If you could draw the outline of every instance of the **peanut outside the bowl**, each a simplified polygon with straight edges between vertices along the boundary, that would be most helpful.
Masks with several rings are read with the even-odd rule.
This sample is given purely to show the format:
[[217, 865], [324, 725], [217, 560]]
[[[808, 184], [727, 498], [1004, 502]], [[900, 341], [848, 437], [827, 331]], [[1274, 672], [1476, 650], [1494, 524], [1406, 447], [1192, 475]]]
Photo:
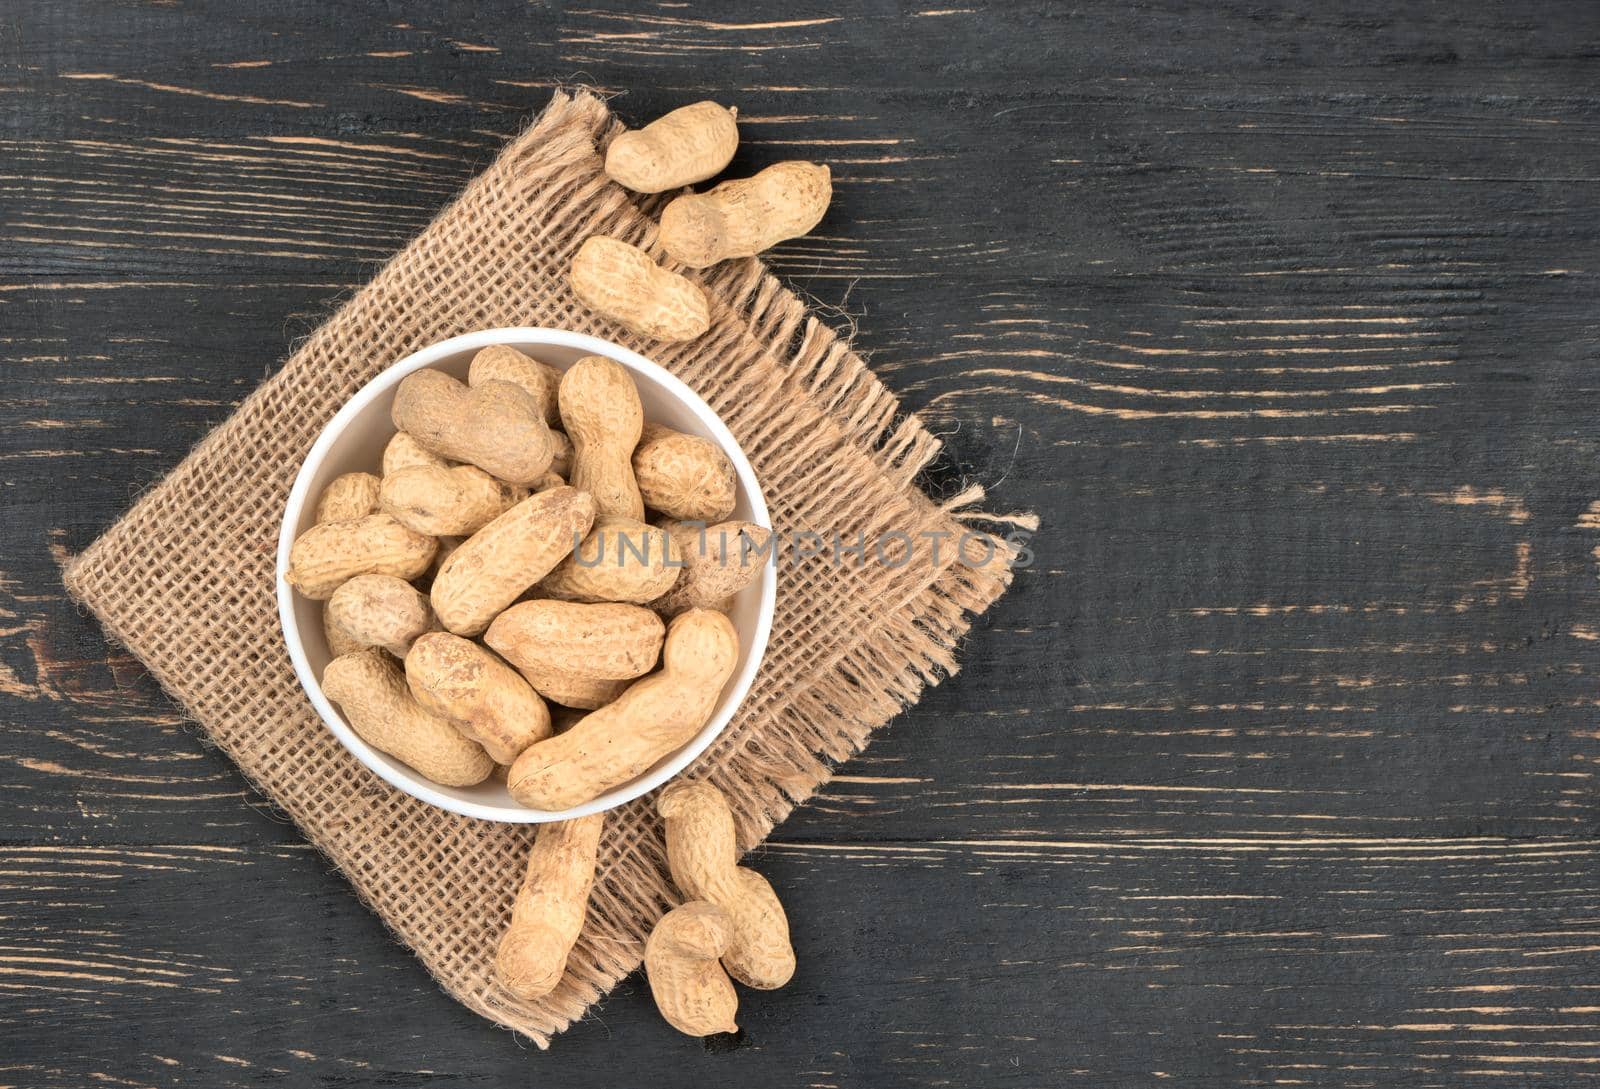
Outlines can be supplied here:
[[614, 181], [638, 193], [657, 193], [709, 179], [723, 170], [731, 160], [738, 146], [737, 110], [704, 100], [672, 111], [643, 127], [617, 136], [606, 151], [605, 171]]
[[645, 944], [645, 967], [652, 994], [663, 1017], [680, 1032], [697, 1037], [736, 1031], [737, 995], [720, 960], [732, 941], [732, 927], [725, 909], [709, 901], [690, 901], [668, 912], [657, 922]]
[[710, 328], [709, 303], [700, 287], [685, 277], [661, 268], [646, 252], [616, 238], [593, 236], [584, 242], [573, 259], [569, 273], [569, 284], [577, 298], [592, 310], [640, 336], [667, 342], [687, 341], [699, 337]]
[[704, 193], [687, 193], [674, 199], [661, 213], [659, 237], [662, 248], [676, 261], [691, 268], [705, 268], [727, 259], [756, 256], [778, 243], [807, 234], [820, 222], [831, 200], [831, 174], [828, 166], [809, 162], [793, 161], [775, 164], [752, 177], [725, 182]]
[[785, 912], [767, 880], [754, 871], [739, 866], [733, 814], [722, 792], [707, 782], [679, 782], [668, 785], [657, 799], [657, 810], [664, 819], [667, 852], [673, 880], [686, 897], [714, 902], [727, 913], [731, 938], [721, 957], [724, 966], [737, 981], [759, 989], [774, 989], [787, 983], [795, 971], [795, 958]]
[[596, 814], [541, 826], [528, 858], [524, 880], [513, 905], [511, 923], [500, 940], [495, 957], [495, 975], [508, 992], [525, 1001], [533, 1001], [553, 991], [565, 973], [568, 958], [581, 933], [594, 880], [603, 815]]

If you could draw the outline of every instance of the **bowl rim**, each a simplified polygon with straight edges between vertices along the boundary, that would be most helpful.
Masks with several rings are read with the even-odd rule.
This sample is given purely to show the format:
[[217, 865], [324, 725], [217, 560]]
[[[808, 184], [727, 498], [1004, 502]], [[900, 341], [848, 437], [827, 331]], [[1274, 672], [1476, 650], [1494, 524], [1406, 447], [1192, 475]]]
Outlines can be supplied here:
[[315, 711], [341, 743], [367, 768], [396, 789], [449, 812], [478, 819], [506, 823], [539, 823], [571, 819], [611, 809], [640, 797], [676, 776], [718, 738], [746, 699], [764, 657], [775, 613], [776, 575], [773, 563], [764, 563], [759, 581], [760, 603], [750, 648], [740, 671], [731, 679], [724, 710], [707, 722], [692, 739], [657, 768], [586, 803], [558, 812], [461, 800], [443, 793], [419, 773], [406, 774], [373, 757], [375, 750], [356, 734], [325, 696], [309, 662], [294, 614], [295, 592], [285, 579], [297, 527], [309, 499], [310, 483], [351, 421], [404, 377], [448, 357], [500, 344], [535, 352], [540, 346], [568, 348], [607, 357], [650, 378], [690, 409], [730, 457], [756, 523], [769, 527], [770, 517], [760, 483], [743, 450], [723, 421], [693, 390], [666, 369], [638, 353], [600, 337], [552, 328], [523, 326], [489, 329], [458, 335], [422, 348], [386, 367], [355, 392], [328, 421], [303, 459], [286, 502], [278, 540], [275, 572], [280, 626], [295, 674]]

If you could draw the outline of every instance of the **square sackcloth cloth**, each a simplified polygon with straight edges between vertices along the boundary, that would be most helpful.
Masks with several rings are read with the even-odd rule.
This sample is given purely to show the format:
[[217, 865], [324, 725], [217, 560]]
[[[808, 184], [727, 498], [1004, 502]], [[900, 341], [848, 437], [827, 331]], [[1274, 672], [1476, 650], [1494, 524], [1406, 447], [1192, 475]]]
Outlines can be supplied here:
[[834, 562], [831, 555], [781, 566], [771, 647], [747, 700], [716, 744], [686, 773], [718, 784], [735, 808], [741, 850], [755, 845], [879, 727], [954, 667], [956, 642], [1009, 583], [1009, 548], [995, 529], [958, 556], [951, 543], [973, 528], [975, 488], [944, 504], [933, 503], [914, 482], [940, 445], [917, 418], [907, 415], [849, 346], [751, 258], [697, 276], [711, 301], [713, 328], [697, 342], [667, 346], [640, 340], [578, 305], [564, 281], [571, 254], [590, 234], [610, 234], [655, 250], [655, 226], [643, 207], [602, 173], [602, 148], [622, 126], [593, 94], [562, 92], [523, 134], [172, 472], [66, 569], [66, 584], [258, 787], [288, 814], [452, 996], [487, 1018], [528, 1035], [541, 1047], [639, 964], [649, 928], [674, 899], [651, 795], [610, 813], [585, 929], [558, 989], [540, 1002], [520, 1002], [497, 986], [490, 969], [535, 829], [459, 818], [390, 788], [358, 763], [320, 722], [296, 681], [279, 630], [275, 599], [275, 540], [296, 468], [329, 418], [364, 382], [409, 353], [452, 335], [490, 327], [551, 326], [597, 334], [638, 349], [682, 378], [721, 415], [751, 458], [780, 533], [839, 533], [844, 543], [889, 541], [893, 564]]

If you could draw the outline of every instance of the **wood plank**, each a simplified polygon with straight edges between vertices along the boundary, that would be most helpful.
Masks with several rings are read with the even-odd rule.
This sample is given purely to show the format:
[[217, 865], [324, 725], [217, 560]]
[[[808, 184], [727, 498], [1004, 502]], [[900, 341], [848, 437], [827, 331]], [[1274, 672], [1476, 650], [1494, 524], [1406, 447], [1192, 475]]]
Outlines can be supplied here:
[[999, 839], [841, 844], [795, 841], [762, 853], [757, 863], [789, 901], [801, 970], [781, 992], [741, 991], [741, 1038], [702, 1044], [675, 1034], [655, 1016], [637, 976], [543, 1056], [532, 1056], [446, 998], [308, 850], [289, 847], [12, 847], [0, 852], [8, 929], [0, 950], [0, 988], [9, 993], [7, 1026], [21, 1030], [45, 1015], [74, 1047], [49, 1051], [25, 1046], [8, 1058], [7, 1078], [24, 1085], [67, 1086], [103, 1079], [141, 1085], [248, 1085], [268, 1079], [393, 1083], [428, 1078], [496, 1083], [536, 1076], [630, 1083], [650, 1076], [666, 1055], [675, 1069], [801, 1084], [1144, 1084], [1160, 1079], [1254, 1082], [1293, 1077], [1327, 1085], [1454, 1084], [1494, 1074], [1519, 1079], [1541, 1071], [1575, 1085], [1600, 1055], [1593, 966], [1597, 842], [1269, 837], [1234, 841], [1102, 835], [1047, 844]]

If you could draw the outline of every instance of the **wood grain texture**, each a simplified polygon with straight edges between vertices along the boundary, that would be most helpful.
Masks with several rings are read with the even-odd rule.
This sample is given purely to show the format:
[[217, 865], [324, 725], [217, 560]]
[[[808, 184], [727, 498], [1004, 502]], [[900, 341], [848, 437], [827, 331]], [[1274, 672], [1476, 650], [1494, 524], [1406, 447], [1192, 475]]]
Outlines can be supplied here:
[[[1600, 822], [1595, 673], [1600, 642], [1600, 416], [1594, 409], [1600, 334], [1600, 11], [1591, 5], [1309, 3], [902, 6], [249, 3], [29, 3], [0, 10], [0, 644], [0, 1085], [514, 1084], [1087, 1085], [1582, 1085], [1600, 1075]], [[963, 671], [890, 727], [755, 858], [790, 906], [801, 970], [784, 991], [742, 994], [742, 1037], [704, 1047], [665, 1028], [637, 979], [541, 1056], [454, 1006], [349, 895], [345, 885], [60, 593], [58, 559], [88, 543], [431, 216], [562, 83], [607, 88], [632, 121], [711, 95], [741, 107], [740, 173], [793, 156], [831, 163], [837, 201], [817, 233], [773, 255], [783, 276], [859, 333], [877, 371], [946, 437], [950, 453], [928, 485], [944, 497], [980, 482], [996, 508], [1040, 511], [1035, 563], [969, 640]]]

